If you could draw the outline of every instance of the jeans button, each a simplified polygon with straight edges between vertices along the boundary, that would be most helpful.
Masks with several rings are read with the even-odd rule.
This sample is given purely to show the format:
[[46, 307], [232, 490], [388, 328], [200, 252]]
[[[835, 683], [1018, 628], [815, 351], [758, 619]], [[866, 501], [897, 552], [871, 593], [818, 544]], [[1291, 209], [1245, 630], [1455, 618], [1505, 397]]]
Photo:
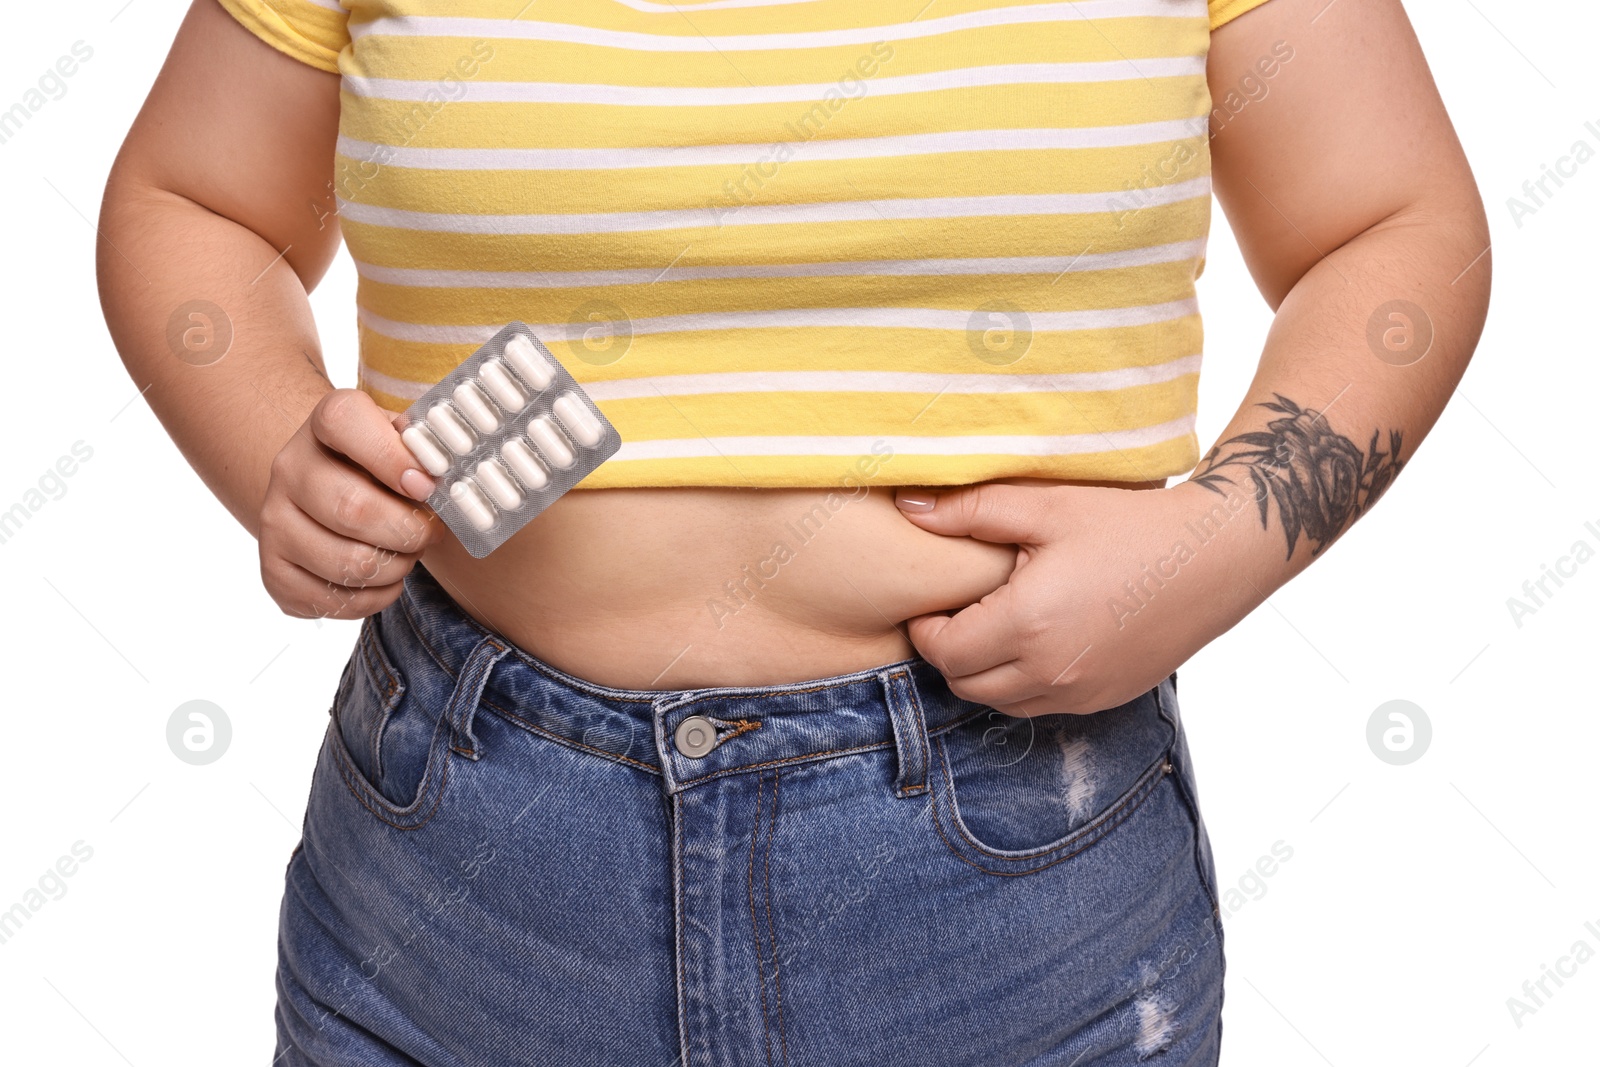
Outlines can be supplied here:
[[677, 749], [682, 755], [691, 758], [703, 757], [716, 747], [717, 737], [715, 725], [707, 718], [697, 715], [692, 715], [681, 721], [674, 733], [674, 742]]

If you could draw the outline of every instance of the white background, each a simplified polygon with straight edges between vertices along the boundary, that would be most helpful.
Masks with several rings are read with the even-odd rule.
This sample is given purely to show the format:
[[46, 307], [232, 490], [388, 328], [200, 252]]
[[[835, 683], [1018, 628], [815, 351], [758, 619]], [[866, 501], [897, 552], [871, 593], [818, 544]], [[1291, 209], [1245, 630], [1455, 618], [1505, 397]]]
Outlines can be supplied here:
[[[1235, 887], [1280, 840], [1294, 852], [1227, 921], [1226, 1065], [1479, 1065], [1593, 1062], [1600, 959], [1587, 963], [1518, 1027], [1505, 1002], [1581, 939], [1600, 952], [1600, 872], [1593, 818], [1595, 610], [1600, 604], [1600, 560], [1586, 565], [1518, 628], [1505, 603], [1581, 538], [1600, 548], [1591, 424], [1600, 382], [1595, 334], [1600, 159], [1588, 164], [1520, 227], [1505, 202], [1581, 138], [1600, 148], [1600, 86], [1592, 56], [1600, 21], [1590, 4], [1417, 0], [1408, 5], [1490, 208], [1496, 282], [1488, 329], [1459, 394], [1385, 503], [1313, 568], [1181, 671], [1181, 691], [1221, 881]], [[8, 421], [0, 509], [10, 507], [79, 439], [94, 455], [0, 552], [5, 617], [7, 749], [0, 910], [11, 907], [79, 840], [93, 855], [0, 951], [0, 1058], [11, 1063], [178, 1065], [269, 1061], [277, 907], [332, 692], [356, 626], [284, 618], [259, 587], [254, 543], [203, 490], [124, 375], [100, 318], [93, 274], [95, 219], [107, 169], [184, 12], [177, 0], [10, 4], [0, 45], [0, 109], [11, 106], [80, 39], [94, 55], [0, 152]], [[1218, 210], [1201, 298], [1208, 322], [1200, 437], [1211, 442], [1241, 396], [1269, 321]], [[186, 766], [167, 749], [166, 721], [178, 704], [201, 697], [223, 706], [235, 729], [230, 750], [213, 766]], [[1367, 747], [1366, 722], [1378, 704], [1401, 697], [1420, 704], [1434, 725], [1431, 749], [1408, 767], [1381, 763]], [[354, 384], [354, 272], [343, 258], [313, 298], [336, 382]]]

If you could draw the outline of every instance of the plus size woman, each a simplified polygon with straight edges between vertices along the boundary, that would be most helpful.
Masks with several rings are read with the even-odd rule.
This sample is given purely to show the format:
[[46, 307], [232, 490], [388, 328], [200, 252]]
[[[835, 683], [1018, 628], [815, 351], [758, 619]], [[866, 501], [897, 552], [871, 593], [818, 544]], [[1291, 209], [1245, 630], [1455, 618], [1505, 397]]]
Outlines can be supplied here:
[[[1326, 550], [1388, 489], [1436, 420], [1474, 348], [1489, 298], [1488, 228], [1472, 177], [1399, 0], [196, 0], [108, 181], [100, 271], [106, 316], [129, 371], [207, 486], [259, 540], [262, 582], [288, 614], [365, 620], [336, 692], [281, 910], [277, 1065], [571, 1065], [1214, 1064], [1219, 1056], [1224, 965], [1216, 880], [1176, 694], [1176, 669]], [[529, 323], [618, 429], [623, 449], [487, 559], [473, 559], [423, 504], [433, 486], [401, 443], [393, 417], [511, 320]], [[1216, 193], [1274, 318], [1253, 382], [1215, 443], [1194, 431], [1203, 335], [1195, 288]], [[359, 388], [331, 385], [307, 297], [344, 242], [358, 272]]]

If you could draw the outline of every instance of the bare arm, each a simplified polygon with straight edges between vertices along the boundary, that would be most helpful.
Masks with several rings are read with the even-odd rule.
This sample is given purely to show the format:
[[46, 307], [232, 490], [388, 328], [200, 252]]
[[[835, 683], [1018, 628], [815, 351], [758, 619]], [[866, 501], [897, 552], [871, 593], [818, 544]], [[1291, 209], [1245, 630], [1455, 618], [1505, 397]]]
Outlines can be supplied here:
[[279, 605], [293, 614], [355, 616], [381, 607], [435, 528], [401, 497], [401, 480], [425, 497], [426, 477], [415, 471], [387, 416], [362, 393], [331, 388], [307, 299], [340, 245], [329, 186], [338, 121], [339, 78], [284, 57], [239, 26], [214, 0], [196, 0], [113, 167], [103, 200], [98, 268], [103, 309], [115, 343], [131, 376], [194, 469], [226, 507], [262, 544], [262, 574]]
[[1485, 320], [1490, 283], [1489, 228], [1470, 169], [1399, 0], [1327, 5], [1324, 0], [1275, 0], [1223, 27], [1215, 36], [1207, 74], [1219, 103], [1264, 54], [1291, 49], [1266, 98], [1213, 127], [1214, 185], [1259, 288], [1276, 313], [1255, 378], [1235, 417], [1196, 471], [1195, 480], [1219, 497], [1241, 488], [1282, 550], [1284, 566], [1265, 569], [1262, 587], [1280, 585], [1343, 532], [1380, 496], [1434, 424], [1472, 355]]
[[[307, 67], [271, 49], [240, 27], [212, 0], [194, 5], [111, 171], [102, 210], [99, 270], [103, 305], [115, 343], [136, 383], [199, 475], [244, 526], [256, 533], [270, 462], [329, 387], [307, 296], [335, 256], [340, 239], [332, 217], [320, 224], [309, 206], [327, 196], [338, 117], [338, 76]], [[232, 347], [218, 363], [196, 367], [216, 353], [196, 349], [189, 362], [175, 354], [166, 337], [169, 318], [181, 305], [203, 298], [220, 307], [232, 322]]]
[[1273, 0], [1220, 28], [1213, 36], [1207, 76], [1217, 105], [1267, 58], [1279, 62], [1268, 92], [1213, 127], [1213, 183], [1261, 292], [1276, 312], [1254, 380], [1232, 421], [1190, 480], [1160, 491], [987, 485], [939, 494], [933, 509], [906, 513], [924, 529], [1019, 544], [1019, 565], [1007, 584], [959, 613], [910, 620], [912, 642], [947, 676], [956, 695], [1020, 715], [1101, 711], [1137, 697], [1250, 612], [1349, 528], [1388, 486], [1438, 418], [1472, 354], [1486, 315], [1489, 286], [1488, 227], [1475, 183], [1399, 0]]

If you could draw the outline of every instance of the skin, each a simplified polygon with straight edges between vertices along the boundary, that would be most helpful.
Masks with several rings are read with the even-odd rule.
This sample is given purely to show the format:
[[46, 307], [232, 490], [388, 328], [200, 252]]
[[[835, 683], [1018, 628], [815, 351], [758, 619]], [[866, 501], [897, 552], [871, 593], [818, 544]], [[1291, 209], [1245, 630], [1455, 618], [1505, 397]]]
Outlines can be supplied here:
[[[1269, 96], [1212, 125], [1213, 183], [1258, 288], [1276, 312], [1255, 377], [1221, 441], [1264, 430], [1278, 415], [1259, 406], [1283, 394], [1324, 413], [1324, 423], [1364, 447], [1372, 432], [1400, 429], [1412, 449], [1432, 428], [1469, 361], [1484, 323], [1490, 287], [1489, 233], [1481, 198], [1405, 13], [1397, 0], [1327, 4], [1325, 0], [1271, 0], [1214, 33], [1207, 73], [1214, 101], [1221, 101], [1279, 40], [1291, 44], [1295, 56], [1271, 79]], [[1216, 507], [1219, 497], [1192, 480], [1150, 494], [1066, 487], [1040, 491], [994, 486], [937, 494], [935, 507], [907, 516], [926, 530], [1018, 543], [1020, 564], [1006, 585], [961, 612], [913, 618], [908, 625], [917, 649], [944, 672], [956, 694], [1020, 715], [1088, 712], [1117, 705], [1146, 690], [1240, 620], [1313, 560], [1314, 546], [1303, 537], [1285, 559], [1285, 537], [1278, 520], [1256, 521], [1254, 501], [1202, 546], [1189, 526]], [[1377, 357], [1368, 341], [1368, 321], [1380, 306], [1400, 298], [1422, 307], [1435, 332], [1426, 356], [1404, 367]], [[1181, 541], [1195, 552], [1132, 616], [1103, 607]]]
[[[1260, 517], [1242, 466], [1220, 467], [1245, 488], [1219, 521], [1220, 488], [1158, 480], [1092, 485], [1015, 480], [944, 490], [871, 488], [835, 510], [775, 577], [757, 586], [747, 577], [782, 533], [820, 505], [830, 490], [642, 489], [573, 491], [487, 560], [474, 562], [419, 502], [432, 487], [401, 444], [389, 417], [362, 393], [330, 387], [307, 298], [339, 246], [327, 205], [338, 116], [338, 79], [273, 52], [208, 0], [194, 5], [107, 181], [99, 270], [106, 319], [130, 373], [206, 485], [259, 540], [262, 582], [289, 615], [358, 618], [388, 605], [419, 558], [471, 615], [546, 661], [603, 684], [640, 688], [779, 683], [874, 666], [919, 652], [939, 667], [957, 694], [1020, 715], [1092, 712], [1131, 700], [1241, 619], [1314, 558], [1308, 537], [1289, 550], [1277, 504]], [[1408, 456], [1432, 426], [1465, 367], [1482, 327], [1489, 291], [1488, 225], [1469, 169], [1398, 0], [1273, 0], [1213, 33], [1207, 76], [1218, 104], [1283, 41], [1295, 52], [1271, 77], [1268, 95], [1213, 123], [1213, 184], [1258, 287], [1276, 313], [1255, 378], [1221, 440], [1265, 432], [1281, 414], [1260, 406], [1281, 395], [1316, 413], [1320, 431], [1364, 445], [1375, 430], [1402, 433]], [[235, 334], [228, 356], [204, 368], [172, 357], [165, 333], [172, 309], [200, 295], [227, 309]], [[1434, 330], [1426, 357], [1405, 367], [1375, 357], [1366, 334], [1375, 308], [1397, 298], [1421, 306]], [[1176, 542], [1196, 546], [1181, 566], [1170, 563]], [[1210, 517], [1215, 532], [1201, 543], [1190, 530]], [[1145, 577], [1147, 565], [1173, 574], [1158, 586]]]

